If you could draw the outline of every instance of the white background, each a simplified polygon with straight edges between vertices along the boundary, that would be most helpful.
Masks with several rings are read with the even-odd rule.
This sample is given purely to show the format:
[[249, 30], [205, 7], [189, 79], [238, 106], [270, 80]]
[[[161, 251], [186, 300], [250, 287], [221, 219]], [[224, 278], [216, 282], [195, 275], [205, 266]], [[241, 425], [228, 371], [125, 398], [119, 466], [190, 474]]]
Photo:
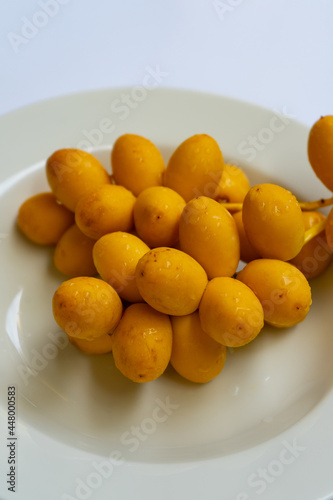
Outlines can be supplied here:
[[94, 0], [1, 0], [0, 33], [1, 59], [1, 80], [0, 115], [31, 103], [61, 95], [99, 88], [141, 85], [149, 67], [164, 73], [159, 85], [163, 87], [183, 88], [210, 92], [238, 98], [292, 115], [298, 120], [310, 126], [320, 115], [333, 113], [333, 4], [332, 0], [151, 0]]

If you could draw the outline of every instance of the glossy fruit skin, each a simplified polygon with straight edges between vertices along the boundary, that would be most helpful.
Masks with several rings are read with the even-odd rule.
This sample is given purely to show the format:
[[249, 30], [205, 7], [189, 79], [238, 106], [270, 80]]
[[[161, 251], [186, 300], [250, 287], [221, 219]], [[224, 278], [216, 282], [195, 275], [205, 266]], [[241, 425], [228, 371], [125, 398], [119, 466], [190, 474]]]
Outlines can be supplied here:
[[157, 147], [149, 140], [141, 136], [133, 134], [124, 134], [117, 139], [113, 147], [111, 154], [111, 162], [113, 174], [116, 183], [125, 187], [131, 191], [137, 197], [142, 190], [152, 186], [162, 185], [165, 166], [163, 158]]
[[208, 281], [206, 273], [200, 264], [187, 254], [177, 249], [165, 247], [159, 247], [148, 251], [139, 261], [136, 270], [136, 282], [140, 293], [143, 298], [150, 306], [163, 313], [177, 316], [189, 314], [195, 311], [198, 307], [203, 293]]
[[325, 230], [326, 240], [327, 238], [327, 243], [331, 251], [332, 250], [333, 252], [333, 209], [332, 207], [327, 217], [326, 225]]
[[253, 260], [260, 258], [260, 254], [258, 250], [251, 244], [245, 232], [242, 217], [242, 211], [239, 211], [232, 214], [237, 227], [239, 237], [240, 245], [240, 258], [242, 261], [247, 263]]
[[217, 342], [228, 347], [239, 347], [247, 344], [257, 336], [264, 326], [264, 313], [260, 302], [253, 291], [246, 285], [235, 279], [227, 277], [219, 277], [211, 280], [208, 284], [204, 293], [199, 307], [199, 311], [201, 326], [204, 332]]
[[224, 163], [223, 156], [218, 144], [213, 138], [206, 134], [198, 134], [190, 137], [180, 144], [174, 152], [169, 160], [164, 176], [164, 185], [178, 192], [184, 199], [187, 202], [196, 196], [205, 196], [215, 198], [220, 180], [224, 169]]
[[243, 202], [245, 196], [249, 190], [251, 186], [248, 178], [243, 170], [236, 166], [231, 164], [225, 164], [225, 166], [218, 188], [215, 198], [217, 201], [221, 201], [233, 203], [239, 203]]
[[242, 213], [244, 228], [247, 236], [252, 245], [256, 248], [262, 257], [278, 259], [285, 261], [289, 260], [296, 256], [302, 248], [304, 241], [305, 228], [301, 209], [294, 195], [289, 191], [278, 185], [267, 183], [253, 186], [244, 198]]
[[132, 304], [126, 309], [120, 322], [113, 334], [113, 355], [116, 366], [124, 376], [128, 378], [134, 382], [141, 383], [152, 381], [159, 377], [164, 372], [168, 365], [170, 360], [172, 348], [172, 329], [170, 320], [168, 316], [155, 310], [146, 304]]
[[165, 246], [172, 247], [177, 244], [179, 237], [179, 223], [181, 215], [186, 203], [182, 197], [175, 191], [169, 188], [162, 186], [155, 186], [143, 190], [139, 195], [134, 206], [134, 224], [138, 235], [151, 247], [156, 247]]
[[112, 335], [106, 334], [92, 340], [87, 340], [68, 336], [69, 341], [76, 347], [83, 352], [87, 354], [104, 354], [112, 352]]
[[180, 249], [193, 257], [205, 270], [209, 279], [219, 276], [232, 276], [236, 271], [239, 261], [240, 256], [239, 237], [236, 225], [232, 216], [222, 205], [208, 197], [201, 196], [190, 200], [184, 209], [180, 220], [179, 233]]
[[171, 364], [177, 373], [188, 380], [197, 383], [204, 383], [208, 382], [220, 374], [225, 363], [226, 357], [226, 348], [208, 336], [202, 329], [200, 324], [199, 313], [196, 311], [191, 314], [184, 316], [175, 316], [171, 317], [171, 321], [173, 330], [173, 342], [171, 358]]
[[249, 262], [237, 275], [237, 279], [241, 281], [251, 288], [257, 296], [260, 301], [264, 311], [265, 322], [276, 327], [291, 327], [303, 321], [309, 312], [312, 301], [311, 296], [311, 289], [308, 282], [303, 273], [290, 263], [275, 259], [260, 259]]
[[129, 302], [139, 302], [143, 301], [136, 284], [135, 275], [136, 266], [141, 257], [151, 249], [137, 236], [124, 232], [117, 231], [103, 236], [95, 243], [93, 250], [93, 258], [96, 268], [102, 279], [109, 283], [117, 292], [121, 298]]
[[63, 234], [74, 222], [74, 215], [65, 207], [57, 202], [55, 195], [49, 191], [44, 193], [40, 193], [27, 199], [20, 207], [17, 220], [18, 226], [24, 235], [33, 242], [42, 245], [56, 245]]
[[78, 201], [75, 213], [75, 221], [81, 231], [89, 237], [96, 240], [100, 238], [104, 235], [116, 231], [130, 231], [133, 227], [134, 223], [133, 218], [133, 209], [136, 198], [129, 190], [124, 187], [111, 184], [100, 186], [88, 192]]
[[54, 294], [52, 303], [53, 307], [53, 315], [58, 325], [71, 337], [89, 340], [93, 340], [104, 335], [111, 333], [117, 325], [120, 320], [122, 313], [122, 303], [120, 298], [114, 289], [107, 283], [99, 279], [92, 277], [76, 277], [62, 283], [58, 288]]
[[103, 166], [94, 156], [87, 152], [76, 149], [61, 149], [56, 151], [47, 159], [46, 166], [46, 175], [50, 186], [57, 199], [70, 210], [74, 212], [77, 204], [79, 200], [87, 191], [104, 184], [110, 184], [110, 176]]
[[333, 191], [333, 115], [322, 116], [322, 117], [314, 123], [309, 133], [307, 149], [308, 149], [308, 158], [314, 172], [324, 185], [331, 191]]
[[57, 270], [66, 276], [70, 277], [89, 276], [93, 276], [97, 275], [97, 271], [93, 261], [92, 253], [95, 240], [90, 239], [80, 231], [76, 224], [72, 224], [62, 236], [56, 246], [54, 254], [54, 264]]
[[[308, 280], [316, 277], [324, 273], [332, 260], [332, 252], [329, 248], [324, 230], [322, 232], [305, 244], [297, 256], [292, 259], [289, 262], [297, 267], [305, 276]], [[325, 220], [325, 216], [321, 212], [313, 211], [303, 211], [303, 217], [306, 230], [312, 227], [321, 221]]]

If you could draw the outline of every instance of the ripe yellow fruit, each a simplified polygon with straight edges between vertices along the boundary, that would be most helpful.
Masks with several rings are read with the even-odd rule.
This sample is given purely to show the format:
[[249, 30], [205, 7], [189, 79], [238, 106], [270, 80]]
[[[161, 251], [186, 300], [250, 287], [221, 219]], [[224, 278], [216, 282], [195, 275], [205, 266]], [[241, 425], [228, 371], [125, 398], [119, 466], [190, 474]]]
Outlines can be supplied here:
[[219, 276], [232, 276], [236, 271], [240, 258], [239, 237], [236, 225], [234, 220], [230, 213], [218, 202], [207, 197], [201, 196], [188, 202], [182, 213], [180, 221], [179, 232], [180, 249], [193, 257], [205, 270], [209, 279]]
[[78, 201], [87, 191], [104, 184], [110, 184], [110, 176], [103, 166], [94, 156], [87, 152], [76, 149], [63, 149], [55, 151], [47, 160], [46, 165], [46, 172], [48, 181], [51, 188], [57, 199], [70, 210], [74, 212]]
[[136, 198], [130, 191], [122, 186], [112, 185], [108, 185], [100, 186], [84, 195], [78, 202], [75, 213], [75, 221], [81, 231], [89, 237], [96, 240], [106, 234], [116, 231], [130, 231], [133, 227], [133, 209]]
[[[324, 230], [305, 244], [299, 253], [291, 260], [289, 262], [294, 265], [304, 274], [307, 279], [312, 279], [324, 273], [332, 260], [332, 252], [328, 245], [325, 234], [325, 230]], [[312, 227], [321, 221], [325, 220], [325, 216], [320, 212], [314, 211], [303, 211], [303, 217], [306, 230]]]
[[206, 273], [200, 264], [189, 255], [177, 249], [165, 247], [158, 247], [148, 252], [139, 260], [136, 270], [136, 281], [140, 294], [147, 303], [155, 309], [163, 313], [177, 316], [189, 314], [195, 311], [198, 307], [203, 293], [208, 281]]
[[217, 376], [222, 371], [226, 358], [226, 347], [213, 340], [201, 328], [198, 311], [196, 311], [191, 314], [184, 316], [175, 316], [171, 317], [171, 321], [173, 330], [173, 342], [171, 358], [171, 364], [178, 374], [190, 381], [198, 383], [204, 383], [208, 382]]
[[107, 334], [111, 333], [117, 325], [120, 320], [122, 313], [122, 302], [116, 291], [107, 283], [99, 279], [92, 277], [76, 277], [62, 283], [55, 292], [53, 298], [53, 313], [56, 323], [70, 336], [76, 338], [88, 340], [93, 340]]
[[43, 245], [56, 245], [63, 234], [74, 222], [74, 215], [65, 207], [57, 202], [55, 195], [50, 192], [44, 192], [31, 197], [24, 202], [19, 209], [17, 222], [18, 226], [25, 236], [35, 243]]
[[290, 260], [298, 254], [304, 244], [305, 228], [301, 209], [297, 200], [291, 192], [278, 185], [266, 183], [253, 186], [248, 192], [244, 199], [242, 213], [244, 228], [247, 236], [252, 245], [257, 249], [262, 257], [267, 258], [279, 259], [285, 261]]
[[155, 247], [166, 246], [171, 247], [177, 244], [179, 237], [179, 223], [181, 214], [185, 206], [185, 201], [177, 192], [169, 188], [161, 186], [155, 186], [143, 190], [139, 195], [134, 206], [134, 222], [137, 233], [150, 247]]
[[73, 277], [86, 276], [95, 276], [97, 273], [93, 260], [92, 252], [95, 241], [89, 238], [80, 231], [76, 224], [73, 224], [61, 237], [55, 249], [54, 256], [54, 264], [58, 271], [67, 276]]
[[239, 203], [243, 202], [245, 196], [250, 188], [250, 183], [248, 178], [244, 172], [238, 167], [234, 165], [229, 164], [225, 164], [225, 166], [218, 188], [215, 199], [220, 200], [226, 202], [235, 203]]
[[260, 257], [258, 250], [251, 244], [245, 232], [242, 217], [242, 211], [239, 211], [232, 214], [237, 227], [239, 237], [240, 245], [240, 258], [242, 261], [247, 263]]
[[310, 131], [308, 139], [308, 158], [314, 172], [324, 185], [331, 191], [333, 191], [333, 118], [332, 114], [327, 116], [323, 116], [315, 122]]
[[135, 272], [137, 264], [141, 257], [151, 249], [137, 236], [124, 232], [115, 232], [102, 236], [95, 244], [93, 250], [93, 258], [96, 268], [102, 279], [109, 283], [118, 293], [120, 297], [130, 302], [140, 302], [143, 300], [136, 285]]
[[133, 134], [124, 134], [117, 139], [113, 147], [111, 154], [111, 162], [113, 174], [116, 183], [128, 188], [136, 197], [142, 190], [152, 186], [162, 185], [163, 175], [165, 168], [163, 157], [157, 147], [149, 140], [141, 136]]
[[237, 278], [251, 288], [257, 296], [260, 301], [264, 311], [264, 318], [267, 323], [277, 327], [291, 327], [303, 321], [309, 312], [312, 300], [311, 297], [311, 290], [308, 282], [303, 273], [290, 263], [274, 259], [258, 259], [250, 262], [237, 274]]
[[90, 354], [104, 354], [108, 353], [112, 351], [112, 335], [106, 334], [92, 340], [87, 340], [68, 336], [69, 341], [76, 347], [83, 352]]
[[216, 141], [208, 135], [204, 134], [197, 134], [187, 139], [179, 145], [172, 155], [165, 170], [164, 181], [164, 185], [178, 192], [187, 202], [196, 196], [206, 196], [211, 198], [215, 198], [220, 180], [224, 169], [224, 162], [222, 153]]
[[232, 278], [226, 277], [218, 277], [209, 282], [202, 298], [199, 308], [200, 321], [203, 331], [216, 341], [228, 347], [239, 347], [249, 343], [258, 335], [264, 325], [264, 313], [260, 302], [253, 291], [245, 284]]
[[325, 233], [327, 241], [327, 243], [330, 249], [333, 251], [333, 209], [332, 207], [327, 217], [326, 225], [325, 229]]
[[170, 360], [172, 347], [172, 329], [170, 320], [168, 316], [157, 311], [146, 304], [132, 304], [126, 309], [120, 322], [113, 334], [113, 355], [116, 366], [124, 376], [135, 382], [143, 383], [154, 380], [160, 376], [164, 372], [168, 365]]

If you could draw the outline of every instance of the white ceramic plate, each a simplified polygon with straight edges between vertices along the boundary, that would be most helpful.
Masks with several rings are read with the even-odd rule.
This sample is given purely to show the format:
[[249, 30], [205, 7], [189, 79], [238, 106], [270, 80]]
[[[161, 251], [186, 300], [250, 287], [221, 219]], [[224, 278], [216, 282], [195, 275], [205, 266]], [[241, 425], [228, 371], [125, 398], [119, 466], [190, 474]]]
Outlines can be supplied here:
[[187, 383], [170, 369], [157, 381], [143, 385], [132, 384], [118, 373], [110, 356], [87, 356], [68, 344], [53, 319], [51, 309], [52, 294], [63, 279], [52, 267], [52, 251], [29, 243], [18, 232], [15, 224], [18, 207], [26, 198], [47, 188], [44, 171], [45, 158], [58, 148], [69, 147], [90, 148], [108, 167], [112, 142], [122, 133], [129, 132], [146, 136], [159, 146], [166, 160], [177, 145], [192, 134], [207, 132], [218, 141], [226, 159], [242, 166], [254, 183], [270, 180], [291, 188], [300, 199], [316, 199], [328, 194], [309, 167], [306, 153], [307, 129], [288, 116], [222, 97], [175, 90], [134, 88], [106, 90], [69, 96], [33, 105], [0, 118], [0, 132], [2, 137], [0, 200], [1, 325], [0, 336], [1, 409], [0, 488], [1, 499], [14, 498], [8, 487], [10, 444], [7, 426], [7, 387], [16, 387], [15, 479], [17, 500], [48, 499], [132, 499], [252, 500], [258, 497], [270, 500], [292, 499], [313, 500], [333, 497], [333, 406], [332, 265], [325, 275], [312, 282], [313, 305], [307, 319], [297, 327], [284, 331], [268, 328], [246, 348], [229, 352], [225, 368], [219, 377], [204, 386]]

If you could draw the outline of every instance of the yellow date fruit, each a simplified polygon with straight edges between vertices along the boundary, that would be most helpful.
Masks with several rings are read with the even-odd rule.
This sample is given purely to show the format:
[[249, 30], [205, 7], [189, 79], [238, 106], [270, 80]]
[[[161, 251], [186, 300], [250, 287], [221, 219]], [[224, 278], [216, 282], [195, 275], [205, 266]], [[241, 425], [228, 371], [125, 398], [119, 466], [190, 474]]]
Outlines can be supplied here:
[[204, 332], [201, 327], [198, 311], [196, 311], [191, 314], [184, 316], [175, 316], [171, 317], [171, 321], [173, 330], [173, 341], [171, 359], [171, 364], [177, 373], [188, 380], [197, 383], [204, 383], [208, 382], [220, 374], [225, 363], [226, 357], [226, 347], [215, 341]]
[[97, 273], [93, 260], [93, 248], [95, 241], [83, 234], [77, 226], [76, 224], [73, 224], [62, 236], [56, 246], [54, 254], [54, 264], [58, 271], [67, 276], [73, 277], [86, 276], [95, 276]]
[[75, 221], [81, 231], [89, 237], [96, 240], [106, 234], [116, 231], [130, 231], [133, 227], [133, 209], [136, 198], [129, 190], [122, 186], [114, 185], [108, 185], [100, 186], [84, 195], [78, 202], [75, 213]]
[[137, 236], [124, 232], [115, 232], [102, 236], [95, 244], [93, 250], [93, 259], [98, 272], [103, 279], [115, 288], [120, 297], [130, 302], [140, 302], [143, 300], [136, 285], [135, 274], [137, 264], [141, 257], [151, 249]]
[[177, 244], [179, 237], [179, 224], [181, 213], [185, 206], [185, 201], [177, 192], [169, 188], [161, 186], [155, 186], [143, 190], [139, 195], [134, 206], [134, 222], [137, 233], [150, 247], [155, 247], [166, 246], [171, 247]]
[[211, 198], [215, 198], [224, 168], [224, 162], [222, 153], [218, 144], [212, 137], [206, 134], [197, 134], [187, 139], [179, 145], [172, 155], [167, 165], [164, 177], [164, 185], [178, 192], [184, 199], [187, 202], [196, 196], [206, 196]]
[[315, 122], [310, 131], [308, 138], [308, 158], [313, 170], [322, 183], [331, 191], [333, 191], [333, 115], [326, 115], [328, 116], [323, 116]]
[[121, 185], [127, 188], [136, 196], [143, 190], [148, 187], [162, 185], [163, 175], [165, 168], [163, 157], [157, 147], [149, 140], [141, 136], [133, 134], [124, 134], [117, 139], [113, 147], [111, 154], [111, 162], [113, 174], [116, 183]]
[[290, 260], [298, 254], [304, 244], [305, 228], [301, 209], [297, 200], [291, 192], [284, 188], [275, 184], [266, 183], [254, 186], [250, 189], [244, 199], [242, 213], [244, 228], [247, 236], [252, 245], [257, 249], [262, 257], [267, 258], [279, 259], [285, 261]]
[[17, 222], [20, 229], [27, 238], [36, 243], [42, 245], [56, 245], [63, 234], [74, 222], [74, 215], [65, 207], [57, 202], [55, 195], [50, 192], [44, 192], [31, 197], [24, 202], [19, 209]]
[[245, 196], [250, 188], [250, 183], [248, 178], [244, 172], [238, 167], [234, 165], [230, 164], [225, 164], [225, 166], [218, 188], [215, 199], [219, 201], [234, 203], [239, 203], [243, 202]]
[[260, 301], [263, 308], [265, 321], [269, 324], [278, 327], [291, 327], [303, 321], [309, 312], [312, 301], [311, 296], [311, 289], [308, 282], [303, 273], [290, 263], [275, 259], [260, 259], [249, 262], [237, 275], [237, 279], [244, 283], [252, 289]]
[[204, 290], [208, 282], [206, 273], [202, 266], [189, 255], [177, 249], [165, 247], [159, 247], [149, 251], [139, 260], [136, 270], [136, 281], [140, 294], [147, 303], [155, 309], [163, 313], [177, 316], [189, 314], [195, 311], [198, 307]]
[[236, 272], [240, 257], [239, 236], [235, 222], [231, 214], [218, 202], [207, 197], [201, 196], [188, 202], [182, 213], [180, 221], [179, 232], [180, 249], [193, 257], [205, 270], [209, 279], [219, 276], [231, 276]]
[[264, 326], [264, 313], [260, 302], [253, 291], [248, 286], [241, 282], [229, 277], [218, 277], [211, 280], [208, 284], [201, 301], [199, 308], [200, 321], [203, 331], [216, 341], [228, 347], [239, 347], [247, 344], [257, 336]]
[[[332, 252], [329, 247], [326, 239], [325, 230], [324, 230], [305, 244], [299, 253], [291, 260], [289, 262], [296, 266], [305, 276], [308, 280], [316, 277], [324, 273], [332, 260]], [[321, 212], [313, 211], [303, 211], [303, 217], [306, 231], [321, 221], [325, 220], [325, 216]]]
[[68, 336], [69, 341], [76, 347], [83, 352], [89, 354], [104, 354], [108, 353], [112, 351], [112, 334], [105, 334], [95, 339], [91, 340], [76, 338]]
[[242, 261], [247, 263], [253, 260], [260, 258], [260, 255], [258, 251], [250, 242], [245, 232], [242, 217], [242, 211], [239, 211], [232, 214], [237, 227], [239, 237], [240, 245], [240, 258]]
[[326, 225], [325, 230], [326, 240], [327, 238], [327, 243], [331, 251], [332, 250], [333, 252], [333, 209], [332, 207], [327, 217]]
[[88, 340], [93, 340], [107, 334], [112, 333], [120, 320], [122, 313], [122, 303], [120, 298], [116, 291], [108, 284], [100, 279], [92, 277], [76, 277], [62, 283], [55, 292], [52, 300], [54, 318], [58, 325], [71, 337]]
[[135, 382], [142, 383], [151, 381], [156, 379], [164, 372], [168, 365], [170, 360], [172, 347], [172, 329], [170, 320], [168, 316], [155, 310], [146, 304], [132, 304], [125, 311], [122, 318], [114, 332], [112, 341], [114, 362], [116, 366], [125, 377]]
[[104, 184], [110, 184], [110, 176], [103, 166], [94, 156], [87, 152], [76, 149], [61, 149], [56, 151], [47, 159], [46, 168], [47, 179], [50, 186], [57, 199], [70, 210], [74, 212], [78, 201], [87, 191]]

